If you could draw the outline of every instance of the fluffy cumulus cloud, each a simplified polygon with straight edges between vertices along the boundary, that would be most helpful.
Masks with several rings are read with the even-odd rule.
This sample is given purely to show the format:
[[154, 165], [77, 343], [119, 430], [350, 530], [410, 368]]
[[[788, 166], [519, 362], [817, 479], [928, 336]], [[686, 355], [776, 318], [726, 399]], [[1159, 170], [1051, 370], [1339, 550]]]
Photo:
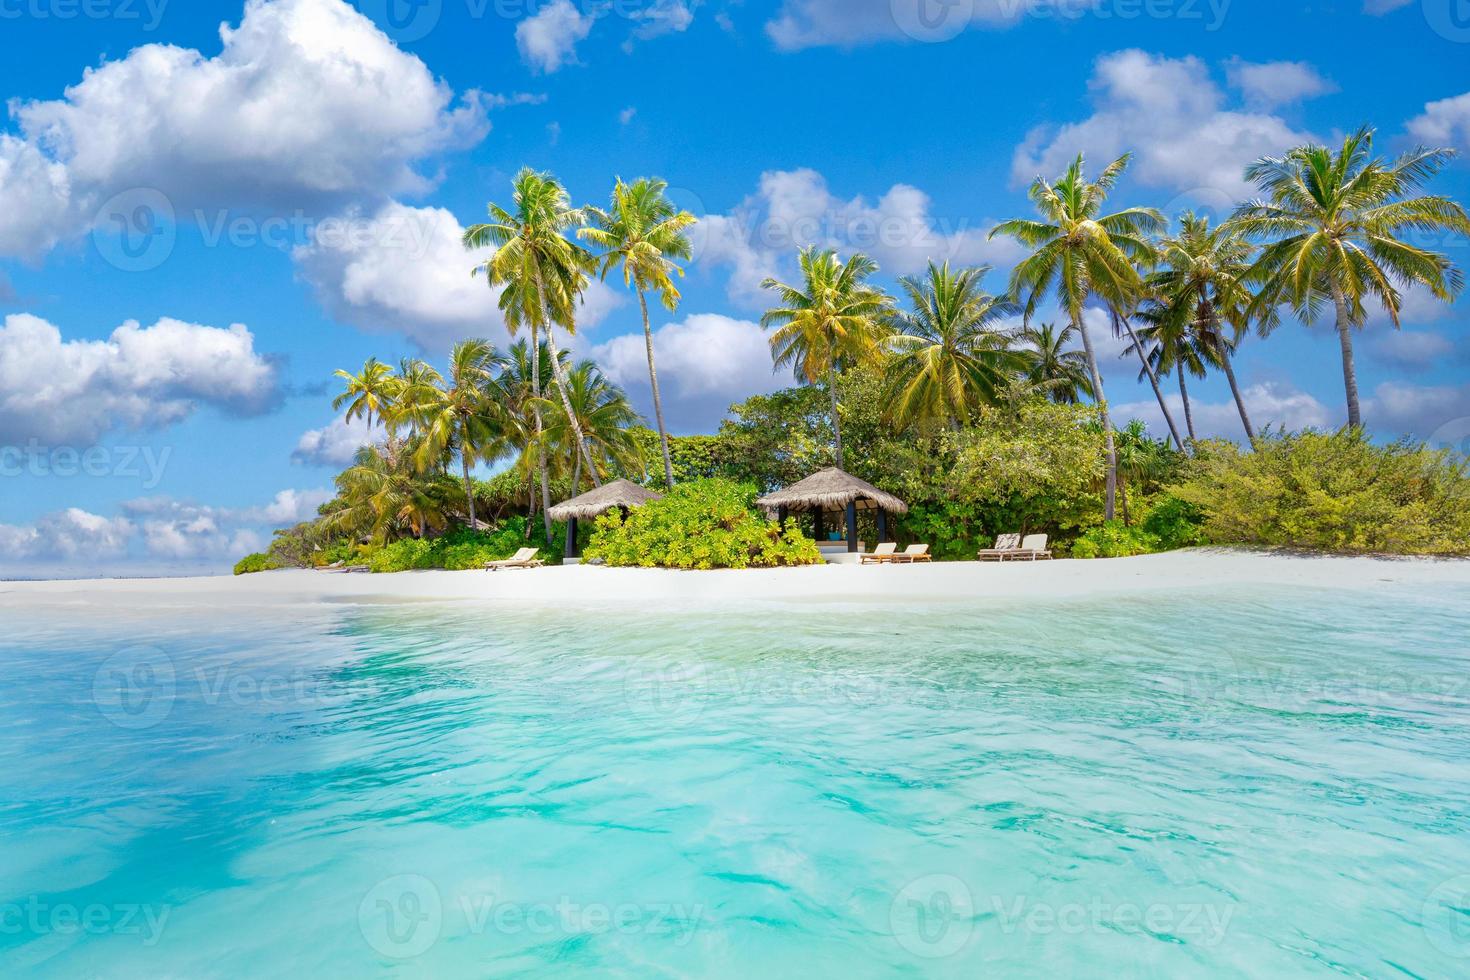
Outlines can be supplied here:
[[1410, 134], [1424, 143], [1441, 146], [1447, 145], [1470, 151], [1470, 92], [1461, 95], [1428, 103], [1423, 113], [1408, 122], [1407, 127]]
[[1044, 125], [1032, 130], [1014, 153], [1011, 179], [1019, 187], [1039, 175], [1059, 174], [1079, 151], [1087, 155], [1096, 167], [1129, 151], [1134, 152], [1133, 176], [1143, 184], [1197, 195], [1205, 205], [1218, 196], [1223, 204], [1250, 191], [1241, 173], [1246, 165], [1261, 156], [1278, 153], [1311, 138], [1275, 115], [1245, 107], [1231, 107], [1226, 92], [1214, 81], [1206, 64], [1196, 57], [1171, 58], [1128, 49], [1100, 57], [1089, 84], [1094, 113], [1083, 120], [1058, 126]]
[[684, 0], [656, 0], [652, 4], [640, 10], [633, 11], [630, 15], [635, 24], [629, 44], [632, 39], [646, 40], [668, 34], [684, 32], [693, 24], [694, 14], [689, 3]]
[[472, 91], [460, 99], [415, 57], [406, 53], [344, 0], [248, 0], [238, 27], [221, 26], [221, 50], [214, 56], [165, 44], [145, 45], [89, 71], [59, 99], [12, 103], [11, 112], [20, 132], [0, 137], [0, 243], [4, 254], [36, 255], [92, 224], [97, 207], [117, 194], [142, 186], [162, 193], [175, 209], [311, 207], [344, 200], [424, 191], [431, 183], [415, 168], [426, 156], [477, 141], [486, 132], [489, 101]]
[[[766, 333], [757, 323], [715, 314], [697, 314], [655, 330], [654, 337], [659, 378], [666, 418], [676, 420], [682, 432], [711, 431], [730, 405], [754, 394], [772, 392], [793, 383], [789, 373], [774, 373]], [[611, 379], [623, 386], [650, 421], [653, 415], [644, 338], [640, 335], [624, 335], [600, 345], [593, 354]]]
[[1254, 63], [1235, 58], [1226, 63], [1226, 71], [1229, 84], [1240, 91], [1248, 106], [1268, 109], [1337, 91], [1336, 85], [1321, 75], [1308, 63], [1286, 61], [1262, 63]]
[[902, 0], [784, 0], [776, 14], [765, 26], [766, 33], [779, 50], [795, 51], [818, 46], [850, 47], [883, 41], [945, 41], [971, 28], [1004, 26], [1015, 23], [1032, 8], [1047, 6], [1029, 0]]
[[1376, 335], [1373, 346], [1375, 355], [1393, 365], [1414, 370], [1422, 370], [1444, 363], [1457, 356], [1457, 346], [1450, 338], [1438, 332], [1421, 330], [1389, 330]]
[[[294, 251], [298, 272], [314, 289], [320, 302], [338, 320], [364, 329], [402, 334], [426, 350], [442, 351], [457, 340], [470, 336], [504, 337], [505, 323], [497, 307], [500, 291], [489, 287], [483, 276], [473, 278], [470, 271], [494, 253], [489, 249], [468, 253], [461, 244], [465, 229], [449, 211], [438, 208], [418, 208], [391, 201], [372, 214], [352, 213], [321, 223], [314, 231], [311, 243]], [[596, 327], [623, 299], [618, 293], [598, 279], [588, 285], [578, 320], [579, 327]]]
[[576, 46], [588, 37], [596, 20], [595, 14], [581, 10], [572, 0], [552, 0], [517, 25], [515, 33], [517, 46], [523, 60], [535, 70], [550, 74], [577, 60]]
[[381, 441], [385, 431], [378, 425], [368, 426], [365, 419], [357, 418], [350, 421], [343, 418], [337, 418], [323, 428], [309, 430], [301, 436], [292, 455], [292, 461], [302, 465], [334, 467], [340, 469], [350, 463], [358, 450], [364, 446]]
[[[1325, 428], [1340, 424], [1331, 410], [1311, 394], [1284, 384], [1266, 383], [1243, 387], [1242, 394], [1253, 424], [1258, 431], [1267, 426], [1283, 426], [1288, 429]], [[1191, 404], [1197, 434], [1202, 438], [1219, 437], [1240, 440], [1244, 438], [1244, 430], [1233, 398], [1216, 403], [1192, 397]], [[1168, 430], [1156, 400], [1151, 399], [1119, 404], [1112, 409], [1118, 425], [1131, 418], [1142, 419], [1153, 433], [1167, 435]], [[1164, 395], [1170, 411], [1182, 433], [1185, 423], [1181, 396], [1175, 393]]]
[[763, 278], [787, 274], [794, 250], [811, 243], [836, 248], [843, 252], [861, 251], [877, 259], [885, 275], [917, 274], [930, 259], [965, 264], [1011, 262], [1020, 256], [1017, 247], [1008, 240], [987, 240], [992, 223], [935, 218], [928, 194], [910, 185], [896, 184], [874, 201], [862, 196], [847, 199], [834, 194], [821, 174], [809, 169], [763, 173], [757, 190], [730, 214], [705, 216], [693, 231], [697, 259], [730, 269], [729, 294], [734, 301], [756, 308], [766, 302], [759, 285]]
[[124, 517], [107, 518], [73, 507], [42, 517], [34, 525], [22, 526], [0, 524], [0, 553], [7, 562], [32, 559], [66, 560], [89, 556], [108, 558], [123, 554], [135, 529], [131, 521]]
[[1402, 435], [1452, 445], [1465, 451], [1462, 444], [1470, 435], [1470, 384], [1422, 385], [1401, 381], [1390, 381], [1377, 385], [1363, 403], [1364, 422], [1375, 432], [1384, 435]]
[[232, 414], [255, 414], [273, 407], [279, 395], [276, 367], [254, 349], [253, 336], [244, 325], [218, 328], [164, 318], [147, 328], [132, 320], [117, 328], [106, 340], [64, 340], [57, 327], [30, 314], [8, 315], [0, 329], [0, 444], [20, 444], [33, 439], [45, 445], [90, 446], [112, 428], [150, 429], [183, 420], [204, 404]]

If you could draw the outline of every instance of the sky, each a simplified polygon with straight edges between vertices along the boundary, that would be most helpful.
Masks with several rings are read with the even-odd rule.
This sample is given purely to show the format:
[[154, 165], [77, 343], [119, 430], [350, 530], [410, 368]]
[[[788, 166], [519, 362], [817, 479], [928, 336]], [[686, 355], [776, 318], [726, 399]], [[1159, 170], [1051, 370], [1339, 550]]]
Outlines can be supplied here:
[[[310, 517], [366, 432], [334, 416], [335, 370], [418, 355], [440, 363], [452, 342], [471, 335], [509, 342], [492, 293], [459, 240], [524, 165], [556, 173], [577, 203], [605, 203], [616, 177], [658, 176], [700, 221], [678, 311], [652, 310], [668, 420], [675, 433], [713, 432], [730, 403], [792, 383], [773, 371], [760, 321], [763, 277], [791, 278], [797, 247], [814, 242], [875, 257], [885, 287], [937, 260], [993, 267], [986, 285], [999, 293], [1020, 251], [987, 233], [998, 220], [1029, 214], [1025, 186], [1083, 152], [1094, 167], [1132, 152], [1116, 202], [1222, 215], [1251, 193], [1241, 174], [1251, 160], [1372, 124], [1385, 156], [1422, 144], [1470, 149], [1470, 18], [1460, 0], [343, 0], [0, 0], [0, 85], [8, 110], [0, 129], [0, 577], [216, 572], [269, 542], [271, 529]], [[1468, 306], [1408, 294], [1401, 331], [1376, 316], [1356, 339], [1365, 418], [1375, 435], [1463, 446], [1470, 437]], [[1270, 338], [1245, 340], [1236, 367], [1255, 421], [1293, 427], [1341, 425], [1345, 412], [1338, 342], [1330, 326], [1286, 322]], [[645, 411], [649, 400], [637, 303], [616, 278], [588, 289], [573, 348], [599, 362]], [[1113, 414], [1161, 424], [1151, 392], [1096, 316]], [[1201, 435], [1241, 436], [1227, 387], [1217, 377], [1190, 385]], [[1457, 159], [1431, 189], [1470, 201], [1470, 158]], [[1470, 244], [1452, 237], [1426, 241], [1466, 267]]]

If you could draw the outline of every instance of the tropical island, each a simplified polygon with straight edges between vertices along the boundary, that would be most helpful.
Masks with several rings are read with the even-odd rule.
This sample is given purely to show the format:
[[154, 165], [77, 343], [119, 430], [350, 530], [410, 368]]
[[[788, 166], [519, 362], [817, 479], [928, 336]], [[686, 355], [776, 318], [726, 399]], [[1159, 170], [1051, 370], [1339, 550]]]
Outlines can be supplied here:
[[[660, 179], [618, 180], [607, 205], [575, 207], [555, 177], [526, 169], [515, 178], [510, 203], [464, 233], [465, 248], [495, 250], [474, 272], [495, 288], [514, 340], [503, 350], [484, 338], [456, 343], [442, 369], [418, 358], [341, 372], [336, 408], [382, 435], [336, 478], [336, 495], [313, 520], [278, 532], [268, 552], [243, 558], [236, 574], [282, 568], [478, 569], [532, 547], [547, 561], [575, 554], [610, 565], [711, 569], [813, 564], [840, 514], [803, 523], [756, 506], [759, 497], [830, 467], [905, 502], [905, 513], [847, 512], [847, 539], [924, 544], [938, 561], [972, 560], [1004, 534], [1044, 532], [1059, 557], [1121, 557], [1207, 544], [1359, 554], [1470, 555], [1470, 475], [1463, 455], [1407, 441], [1377, 442], [1358, 398], [1353, 336], [1375, 312], [1397, 324], [1406, 289], [1453, 301], [1464, 277], [1444, 254], [1421, 244], [1426, 234], [1470, 232], [1463, 206], [1426, 188], [1453, 151], [1420, 147], [1391, 159], [1377, 155], [1367, 127], [1333, 148], [1307, 145], [1251, 165], [1245, 176], [1261, 193], [1218, 224], [1201, 215], [1107, 206], [1130, 161], [1126, 154], [1090, 176], [1081, 156], [1056, 179], [1037, 178], [1028, 192], [1036, 213], [994, 227], [1029, 250], [1006, 283], [988, 283], [990, 269], [931, 262], [925, 275], [901, 278], [898, 298], [875, 286], [875, 261], [813, 245], [801, 251], [796, 282], [765, 281], [773, 368], [791, 370], [799, 385], [734, 404], [715, 434], [672, 436], [660, 398], [649, 301], [673, 312], [695, 217], [673, 206]], [[1242, 343], [1264, 343], [1286, 323], [1330, 322], [1340, 340], [1348, 425], [1334, 433], [1257, 427], [1232, 362]], [[592, 277], [620, 277], [641, 307], [654, 409], [651, 427], [592, 360], [575, 360], [559, 339], [575, 333], [581, 297]], [[1166, 433], [1111, 415], [1087, 310], [1101, 310], [1156, 395]], [[1189, 383], [1217, 371], [1228, 380], [1241, 421], [1238, 442], [1197, 437]], [[554, 521], [554, 505], [621, 479], [651, 491], [637, 511], [610, 505], [596, 520]], [[1177, 386], [1183, 418], [1172, 412], [1164, 387]]]

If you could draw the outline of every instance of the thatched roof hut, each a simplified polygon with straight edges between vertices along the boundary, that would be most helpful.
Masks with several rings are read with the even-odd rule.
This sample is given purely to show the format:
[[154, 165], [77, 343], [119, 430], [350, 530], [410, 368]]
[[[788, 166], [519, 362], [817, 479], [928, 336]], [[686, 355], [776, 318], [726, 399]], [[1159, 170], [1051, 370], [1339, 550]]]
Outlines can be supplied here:
[[769, 510], [785, 509], [790, 512], [803, 512], [815, 510], [843, 510], [853, 503], [858, 510], [878, 510], [902, 515], [910, 509], [902, 500], [842, 470], [832, 467], [820, 471], [794, 484], [759, 499], [756, 503]]
[[613, 509], [630, 509], [661, 498], [661, 494], [628, 481], [620, 479], [552, 507], [549, 511], [550, 518], [557, 521], [593, 519]]

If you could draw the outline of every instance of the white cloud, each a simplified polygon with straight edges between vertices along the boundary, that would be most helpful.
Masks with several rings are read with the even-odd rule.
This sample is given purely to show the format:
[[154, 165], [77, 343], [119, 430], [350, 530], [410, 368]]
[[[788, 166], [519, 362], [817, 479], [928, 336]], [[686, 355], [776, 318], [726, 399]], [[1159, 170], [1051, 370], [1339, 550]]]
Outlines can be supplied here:
[[[697, 314], [654, 330], [655, 353], [666, 417], [671, 429], [682, 432], [710, 431], [724, 415], [728, 406], [749, 396], [778, 390], [793, 383], [789, 373], [774, 373], [766, 333], [757, 323], [716, 314]], [[594, 356], [611, 379], [624, 387], [650, 421], [653, 417], [644, 338], [639, 333], [613, 338], [595, 349]]]
[[620, 124], [625, 126], [631, 123], [637, 114], [637, 108], [631, 106], [622, 110], [619, 114], [619, 120]]
[[850, 47], [887, 40], [912, 41], [944, 41], [974, 27], [998, 27], [1015, 23], [1033, 6], [1045, 6], [1032, 0], [949, 0], [936, 3], [931, 0], [785, 0], [776, 16], [766, 24], [766, 33], [780, 51], [795, 51], [818, 46]]
[[699, 260], [732, 268], [728, 288], [732, 300], [751, 307], [763, 306], [767, 299], [760, 288], [761, 279], [788, 271], [797, 248], [813, 243], [847, 252], [861, 251], [875, 258], [886, 275], [918, 274], [930, 259], [965, 265], [1014, 261], [1022, 252], [1009, 239], [987, 240], [988, 229], [994, 224], [938, 219], [931, 214], [931, 201], [926, 193], [910, 185], [896, 184], [874, 202], [860, 196], [846, 200], [833, 194], [821, 173], [807, 168], [763, 173], [758, 189], [730, 214], [705, 217], [692, 231]]
[[1240, 90], [1247, 104], [1254, 108], [1269, 109], [1337, 91], [1337, 86], [1305, 62], [1286, 61], [1263, 63], [1247, 62], [1237, 57], [1226, 63], [1227, 79], [1230, 85]]
[[656, 0], [647, 7], [633, 12], [629, 15], [636, 25], [631, 37], [644, 40], [672, 33], [680, 33], [686, 31], [694, 20], [694, 15], [686, 0]]
[[111, 557], [122, 553], [135, 526], [125, 518], [107, 518], [76, 508], [69, 508], [62, 511], [44, 516], [31, 526], [0, 525], [0, 554], [7, 563], [21, 559], [88, 559], [92, 557]]
[[521, 21], [515, 31], [517, 46], [523, 60], [536, 71], [553, 74], [565, 65], [576, 61], [576, 45], [587, 38], [596, 19], [595, 15], [583, 12], [570, 0], [552, 0], [533, 15]]
[[8, 315], [0, 329], [0, 442], [22, 443], [33, 438], [46, 445], [93, 445], [104, 432], [117, 427], [140, 429], [160, 427], [187, 418], [203, 403], [234, 414], [254, 414], [271, 408], [279, 394], [275, 367], [254, 350], [252, 334], [241, 324], [222, 329], [165, 318], [146, 328], [131, 320], [116, 329], [106, 341], [65, 341], [56, 326], [29, 314]]
[[1417, 0], [1364, 0], [1363, 7], [1365, 13], [1374, 16], [1380, 16], [1415, 3]]
[[1378, 335], [1374, 343], [1375, 351], [1382, 359], [1397, 366], [1413, 369], [1423, 369], [1450, 358], [1455, 354], [1456, 344], [1449, 338], [1433, 331], [1389, 330]]
[[[461, 243], [465, 229], [450, 212], [441, 208], [415, 208], [392, 201], [370, 216], [351, 214], [317, 227], [311, 244], [296, 249], [294, 256], [300, 276], [312, 285], [320, 302], [336, 319], [370, 331], [399, 333], [426, 350], [439, 351], [468, 336], [482, 336], [501, 344], [506, 324], [497, 306], [500, 290], [490, 288], [483, 276], [471, 277], [471, 270], [494, 253], [489, 249], [467, 252]], [[621, 295], [596, 278], [588, 284], [578, 320], [579, 328], [594, 328], [623, 301]]]
[[22, 137], [0, 137], [0, 194], [8, 203], [0, 214], [0, 251], [33, 256], [90, 226], [99, 203], [124, 190], [148, 187], [162, 193], [176, 209], [313, 207], [325, 203], [425, 191], [432, 183], [414, 167], [430, 154], [477, 142], [488, 129], [485, 98], [471, 91], [457, 104], [453, 92], [343, 0], [248, 0], [239, 27], [222, 26], [220, 54], [209, 58], [195, 50], [160, 44], [145, 45], [89, 71], [59, 99], [11, 104]]
[[[1259, 432], [1268, 426], [1283, 426], [1289, 430], [1308, 428], [1325, 428], [1340, 424], [1325, 405], [1309, 393], [1276, 383], [1264, 383], [1246, 386], [1241, 392], [1254, 426]], [[1245, 439], [1244, 430], [1234, 401], [1210, 402], [1191, 397], [1191, 403], [1197, 435], [1201, 438], [1221, 437], [1239, 441]], [[1168, 430], [1156, 399], [1149, 399], [1114, 406], [1113, 411], [1114, 424], [1121, 425], [1133, 418], [1142, 419], [1154, 434], [1167, 434]], [[1183, 435], [1185, 425], [1182, 398], [1176, 393], [1165, 395], [1165, 401]]]
[[364, 446], [378, 442], [384, 437], [384, 430], [377, 423], [370, 429], [364, 418], [356, 418], [350, 421], [339, 417], [323, 428], [309, 430], [301, 436], [292, 455], [292, 461], [303, 465], [326, 466], [341, 468], [352, 462], [357, 451]]
[[1470, 428], [1470, 385], [1418, 385], [1406, 382], [1392, 381], [1379, 384], [1362, 404], [1365, 425], [1373, 432], [1385, 435], [1404, 435], [1426, 439], [1446, 429], [1460, 432], [1460, 439]]
[[1061, 173], [1079, 151], [1087, 155], [1095, 169], [1128, 151], [1135, 152], [1131, 175], [1145, 185], [1228, 197], [1243, 197], [1250, 189], [1243, 179], [1243, 167], [1261, 156], [1277, 153], [1310, 139], [1275, 115], [1227, 108], [1225, 96], [1202, 61], [1192, 56], [1176, 59], [1130, 49], [1100, 57], [1090, 83], [1094, 113], [1086, 119], [1058, 127], [1047, 125], [1034, 129], [1014, 153], [1011, 178], [1018, 187], [1041, 175], [1049, 177]]
[[1427, 103], [1424, 112], [1407, 123], [1406, 128], [1416, 138], [1428, 144], [1454, 146], [1463, 149], [1470, 148], [1470, 92], [1461, 95]]

